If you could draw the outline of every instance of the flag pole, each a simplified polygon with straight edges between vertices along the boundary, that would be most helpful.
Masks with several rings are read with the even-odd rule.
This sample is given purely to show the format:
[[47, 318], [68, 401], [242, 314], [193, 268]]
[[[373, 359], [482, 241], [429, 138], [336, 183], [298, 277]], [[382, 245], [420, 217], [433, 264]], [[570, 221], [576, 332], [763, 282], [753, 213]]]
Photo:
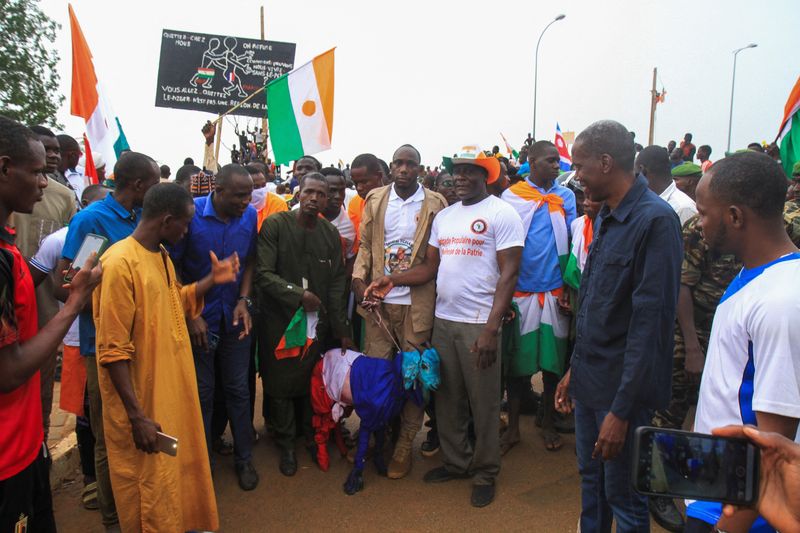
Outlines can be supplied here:
[[[265, 154], [267, 153], [268, 139], [269, 136], [268, 131], [268, 126], [267, 122], [266, 111], [265, 110], [265, 115], [262, 119], [263, 146]], [[260, 8], [261, 36], [261, 41], [265, 40], [265, 16], [264, 7], [263, 4]]]
[[648, 145], [653, 145], [654, 139], [654, 130], [655, 116], [657, 101], [657, 93], [656, 89], [657, 77], [657, 67], [653, 69], [653, 77], [651, 93], [651, 97], [650, 120], [649, 126]]

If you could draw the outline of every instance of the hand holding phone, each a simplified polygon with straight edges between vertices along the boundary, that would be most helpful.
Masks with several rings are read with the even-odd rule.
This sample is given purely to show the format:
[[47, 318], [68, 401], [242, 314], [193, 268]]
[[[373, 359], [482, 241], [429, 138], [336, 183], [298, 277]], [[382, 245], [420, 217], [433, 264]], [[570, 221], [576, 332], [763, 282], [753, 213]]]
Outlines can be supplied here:
[[710, 435], [651, 427], [639, 427], [635, 434], [633, 480], [635, 488], [640, 493], [649, 495], [719, 502], [746, 506], [754, 504], [758, 497], [760, 456], [758, 448], [745, 439]]
[[95, 263], [90, 266], [93, 268], [102, 253], [105, 249], [108, 243], [108, 239], [99, 235], [91, 233], [87, 234], [70, 266], [65, 275], [64, 280], [65, 283], [70, 283], [78, 271], [85, 266], [94, 253]]
[[177, 455], [178, 449], [178, 439], [159, 431], [156, 433], [157, 437], [157, 443], [158, 451], [174, 457]]

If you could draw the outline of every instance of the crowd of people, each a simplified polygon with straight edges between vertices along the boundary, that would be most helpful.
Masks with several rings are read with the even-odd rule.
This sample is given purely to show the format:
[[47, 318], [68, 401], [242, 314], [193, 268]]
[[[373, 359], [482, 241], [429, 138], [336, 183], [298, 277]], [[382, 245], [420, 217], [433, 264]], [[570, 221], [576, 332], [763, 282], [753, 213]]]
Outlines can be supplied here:
[[[710, 146], [695, 147], [690, 133], [676, 147], [639, 146], [631, 132], [615, 121], [597, 121], [578, 135], [572, 148], [572, 169], [564, 173], [556, 145], [528, 137], [518, 152], [465, 146], [430, 168], [413, 145], [401, 144], [387, 161], [365, 152], [345, 166], [324, 166], [311, 154], [298, 159], [284, 183], [269, 160], [250, 157], [222, 166], [186, 160], [173, 176], [145, 153], [122, 153], [107, 180], [90, 185], [77, 167], [82, 151], [74, 138], [0, 117], [0, 462], [0, 531], [55, 531], [48, 472], [47, 434], [57, 360], [61, 370], [60, 408], [75, 414], [84, 486], [81, 503], [97, 510], [107, 531], [208, 531], [220, 528], [211, 472], [229, 456], [242, 491], [256, 490], [265, 466], [253, 462], [254, 443], [267, 438], [280, 449], [278, 472], [292, 477], [305, 459], [327, 469], [328, 428], [321, 432], [315, 366], [330, 351], [388, 361], [431, 345], [439, 355], [439, 386], [424, 402], [405, 398], [389, 431], [392, 459], [378, 471], [395, 480], [413, 470], [413, 440], [428, 425], [421, 454], [441, 457], [442, 464], [424, 474], [426, 484], [471, 478], [470, 505], [483, 508], [493, 502], [503, 459], [520, 441], [521, 414], [532, 408], [545, 451], [563, 448], [562, 433], [573, 432], [581, 483], [580, 531], [650, 531], [650, 517], [673, 531], [797, 531], [800, 527], [800, 452], [795, 441], [800, 417], [800, 330], [791, 325], [800, 308], [800, 162], [787, 178], [773, 151], [757, 145], [711, 162]], [[684, 428], [695, 405], [694, 431], [749, 438], [762, 448], [762, 496], [756, 509], [740, 509], [709, 502], [688, 502], [685, 518], [670, 498], [649, 498], [634, 491], [631, 480], [634, 433], [641, 426]], [[377, 388], [349, 382], [334, 394], [331, 373], [348, 372], [352, 359], [322, 376], [323, 408], [337, 413], [330, 436], [341, 435], [343, 418]], [[73, 264], [87, 236], [100, 236], [109, 246], [80, 266]], [[213, 125], [204, 127], [208, 155], [214, 136]], [[541, 373], [542, 391], [533, 391], [532, 377]], [[259, 380], [264, 402], [255, 406]], [[298, 458], [298, 441], [309, 459]], [[177, 438], [177, 455], [167, 445]]]

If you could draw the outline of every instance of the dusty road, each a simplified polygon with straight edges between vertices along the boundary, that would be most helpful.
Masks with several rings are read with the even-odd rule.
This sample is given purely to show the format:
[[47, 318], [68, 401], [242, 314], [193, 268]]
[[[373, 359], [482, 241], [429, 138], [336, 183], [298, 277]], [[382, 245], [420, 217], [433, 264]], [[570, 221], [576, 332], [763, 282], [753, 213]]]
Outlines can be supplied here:
[[[564, 436], [565, 446], [558, 452], [546, 452], [532, 417], [522, 417], [523, 441], [504, 458], [494, 503], [483, 509], [472, 508], [469, 503], [471, 485], [468, 479], [433, 485], [422, 483], [422, 476], [427, 470], [440, 464], [438, 456], [424, 459], [419, 453], [423, 432], [415, 443], [413, 471], [407, 478], [397, 481], [379, 477], [369, 462], [365, 473], [365, 490], [354, 496], [346, 496], [340, 488], [351, 466], [346, 459], [334, 456], [328, 473], [320, 472], [298, 441], [299, 472], [292, 478], [283, 477], [278, 470], [278, 454], [271, 442], [262, 438], [255, 446], [254, 463], [261, 477], [259, 487], [253, 492], [243, 492], [238, 488], [232, 462], [219, 456], [214, 475], [222, 532], [303, 531], [515, 531], [575, 532], [579, 513], [579, 481], [574, 453], [573, 435]], [[79, 506], [80, 484], [76, 483], [55, 491], [54, 502], [59, 531], [66, 533], [99, 533], [103, 531], [97, 511], [87, 511]]]

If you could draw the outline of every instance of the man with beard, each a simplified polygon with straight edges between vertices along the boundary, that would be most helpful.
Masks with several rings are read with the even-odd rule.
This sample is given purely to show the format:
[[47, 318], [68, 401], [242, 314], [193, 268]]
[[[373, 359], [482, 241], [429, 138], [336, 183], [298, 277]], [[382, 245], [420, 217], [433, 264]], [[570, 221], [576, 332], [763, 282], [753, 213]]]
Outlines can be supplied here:
[[[327, 179], [316, 171], [305, 175], [300, 184], [299, 209], [275, 214], [265, 221], [259, 234], [257, 248], [256, 285], [261, 305], [259, 316], [258, 343], [259, 366], [265, 393], [269, 398], [269, 413], [275, 433], [275, 441], [281, 450], [280, 471], [287, 476], [293, 476], [297, 470], [294, 440], [299, 428], [304, 434], [308, 448], [315, 451], [309, 394], [310, 377], [318, 354], [334, 344], [349, 348], [352, 344], [344, 306], [346, 281], [339, 235], [334, 226], [319, 214], [325, 210], [328, 196]], [[276, 348], [293, 319], [297, 314], [309, 321], [315, 313], [319, 320], [315, 340], [304, 353], [276, 354]], [[295, 401], [301, 405], [302, 420], [295, 420]]]
[[[700, 388], [694, 431], [709, 434], [713, 428], [728, 425], [754, 425], [761, 431], [778, 433], [790, 439], [796, 439], [800, 412], [800, 332], [795, 323], [800, 309], [800, 252], [787, 235], [783, 223], [783, 211], [787, 182], [781, 166], [765, 154], [747, 151], [718, 160], [703, 177], [697, 189], [697, 202], [700, 228], [710, 248], [720, 253], [731, 253], [743, 262], [744, 267], [725, 291], [715, 314]], [[687, 503], [687, 532], [734, 531], [771, 531], [753, 509], [722, 518], [720, 503], [696, 501]]]
[[[366, 197], [360, 231], [360, 245], [353, 272], [353, 288], [358, 302], [362, 301], [366, 286], [371, 281], [395, 272], [400, 273], [422, 262], [434, 216], [448, 205], [443, 197], [419, 185], [420, 153], [412, 146], [407, 144], [398, 148], [393, 155], [390, 168], [393, 184], [372, 190]], [[382, 304], [369, 313], [359, 310], [365, 321], [365, 339], [363, 351], [367, 356], [390, 360], [396, 355], [398, 345], [403, 351], [410, 351], [430, 340], [436, 294], [435, 282], [431, 281], [415, 288], [398, 287], [390, 291], [384, 298]], [[401, 415], [402, 426], [388, 470], [388, 478], [399, 479], [409, 474], [412, 464], [411, 453], [412, 441], [421, 427], [423, 419], [423, 408], [408, 400]], [[352, 166], [352, 174], [355, 181], [360, 170], [355, 161]], [[379, 325], [379, 319], [385, 326]]]

